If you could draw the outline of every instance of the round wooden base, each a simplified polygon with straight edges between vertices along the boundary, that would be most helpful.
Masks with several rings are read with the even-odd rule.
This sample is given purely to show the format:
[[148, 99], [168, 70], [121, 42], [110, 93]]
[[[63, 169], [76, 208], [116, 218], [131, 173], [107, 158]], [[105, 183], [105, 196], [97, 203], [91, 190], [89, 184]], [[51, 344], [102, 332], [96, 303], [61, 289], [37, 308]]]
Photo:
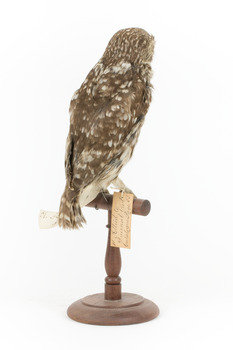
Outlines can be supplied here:
[[119, 300], [104, 300], [104, 293], [100, 293], [85, 297], [75, 302], [69, 306], [67, 313], [70, 318], [76, 321], [83, 323], [97, 325], [126, 325], [140, 323], [150, 321], [159, 315], [159, 307], [151, 301], [139, 295], [130, 293], [122, 293], [122, 298]]

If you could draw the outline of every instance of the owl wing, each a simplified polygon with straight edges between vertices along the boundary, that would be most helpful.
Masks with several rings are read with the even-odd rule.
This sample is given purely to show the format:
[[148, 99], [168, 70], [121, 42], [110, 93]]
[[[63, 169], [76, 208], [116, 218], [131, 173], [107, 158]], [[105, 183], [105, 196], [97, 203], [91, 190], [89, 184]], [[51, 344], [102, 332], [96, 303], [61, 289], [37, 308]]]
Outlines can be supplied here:
[[[141, 113], [141, 107], [143, 103], [144, 89], [122, 89], [125, 91], [119, 91], [113, 95], [111, 99], [106, 99], [101, 96], [101, 102], [97, 104], [84, 120], [80, 116], [80, 112], [77, 103], [74, 111], [75, 115], [70, 128], [70, 132], [67, 141], [65, 165], [66, 169], [66, 174], [70, 189], [74, 190], [73, 195], [75, 196], [78, 189], [84, 188], [97, 179], [104, 180], [109, 174], [115, 170], [119, 172], [123, 164], [124, 156], [130, 158], [130, 154], [124, 154], [136, 132], [140, 124], [143, 124], [143, 116]], [[139, 103], [134, 103], [136, 99]]]

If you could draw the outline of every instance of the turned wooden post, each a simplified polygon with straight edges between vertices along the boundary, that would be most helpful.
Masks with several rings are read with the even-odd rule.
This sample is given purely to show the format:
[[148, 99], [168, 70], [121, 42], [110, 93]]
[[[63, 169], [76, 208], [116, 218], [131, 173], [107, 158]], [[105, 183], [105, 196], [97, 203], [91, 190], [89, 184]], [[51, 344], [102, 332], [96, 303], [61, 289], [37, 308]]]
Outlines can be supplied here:
[[121, 277], [119, 276], [121, 268], [121, 257], [120, 248], [110, 246], [111, 224], [111, 210], [108, 210], [108, 224], [107, 226], [109, 230], [108, 235], [107, 247], [106, 251], [105, 262], [105, 268], [107, 273], [107, 277], [105, 279], [105, 299], [108, 300], [117, 300], [121, 299]]

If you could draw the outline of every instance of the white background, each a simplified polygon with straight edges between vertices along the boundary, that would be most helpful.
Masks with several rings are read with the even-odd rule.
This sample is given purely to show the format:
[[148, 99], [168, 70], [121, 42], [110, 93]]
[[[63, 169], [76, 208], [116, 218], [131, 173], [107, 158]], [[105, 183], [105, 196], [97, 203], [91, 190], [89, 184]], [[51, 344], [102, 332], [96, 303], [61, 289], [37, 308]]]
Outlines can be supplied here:
[[[233, 297], [232, 249], [233, 175], [232, 155], [233, 147], [232, 91], [233, 73], [232, 12], [231, 1], [185, 1], [145, 0], [141, 2], [129, 1], [54, 1], [50, 0], [28, 1], [1, 1], [0, 17], [1, 103], [1, 234], [0, 257], [0, 345], [2, 349], [129, 349], [222, 349], [233, 349], [232, 329]], [[65, 181], [63, 160], [69, 123], [68, 107], [72, 94], [81, 84], [90, 70], [100, 58], [110, 38], [117, 30], [134, 26], [141, 27], [154, 35], [157, 42], [153, 64], [154, 75], [153, 79], [154, 89], [153, 100], [132, 159], [122, 173], [123, 180], [141, 198], [149, 199], [153, 205], [149, 217], [132, 217], [132, 250], [122, 250], [122, 268], [123, 290], [143, 295], [157, 303], [161, 312], [158, 318], [145, 324], [119, 327], [104, 327], [79, 324], [66, 317], [66, 309], [72, 302], [89, 294], [102, 292], [105, 278], [104, 261], [107, 232], [105, 225], [107, 221], [106, 212], [83, 208], [88, 224], [81, 231], [39, 230], [37, 222], [39, 209], [57, 211]]]

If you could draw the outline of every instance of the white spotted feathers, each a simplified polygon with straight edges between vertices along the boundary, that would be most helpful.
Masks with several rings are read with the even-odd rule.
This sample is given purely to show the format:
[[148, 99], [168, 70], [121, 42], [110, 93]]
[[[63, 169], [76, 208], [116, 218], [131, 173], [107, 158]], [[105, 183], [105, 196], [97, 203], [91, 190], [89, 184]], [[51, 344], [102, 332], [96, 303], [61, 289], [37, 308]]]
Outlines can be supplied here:
[[58, 223], [60, 227], [72, 229], [80, 228], [85, 221], [81, 208], [95, 198], [99, 192], [106, 190], [110, 183], [121, 184], [121, 189], [123, 182], [118, 177], [121, 170], [131, 157], [151, 101], [152, 87], [150, 80], [152, 75], [151, 64], [154, 48], [154, 38], [141, 28], [129, 28], [118, 31], [111, 39], [101, 59], [89, 73], [80, 88], [74, 93], [70, 105], [70, 128], [66, 144], [65, 162], [66, 180], [65, 189], [60, 203]]

